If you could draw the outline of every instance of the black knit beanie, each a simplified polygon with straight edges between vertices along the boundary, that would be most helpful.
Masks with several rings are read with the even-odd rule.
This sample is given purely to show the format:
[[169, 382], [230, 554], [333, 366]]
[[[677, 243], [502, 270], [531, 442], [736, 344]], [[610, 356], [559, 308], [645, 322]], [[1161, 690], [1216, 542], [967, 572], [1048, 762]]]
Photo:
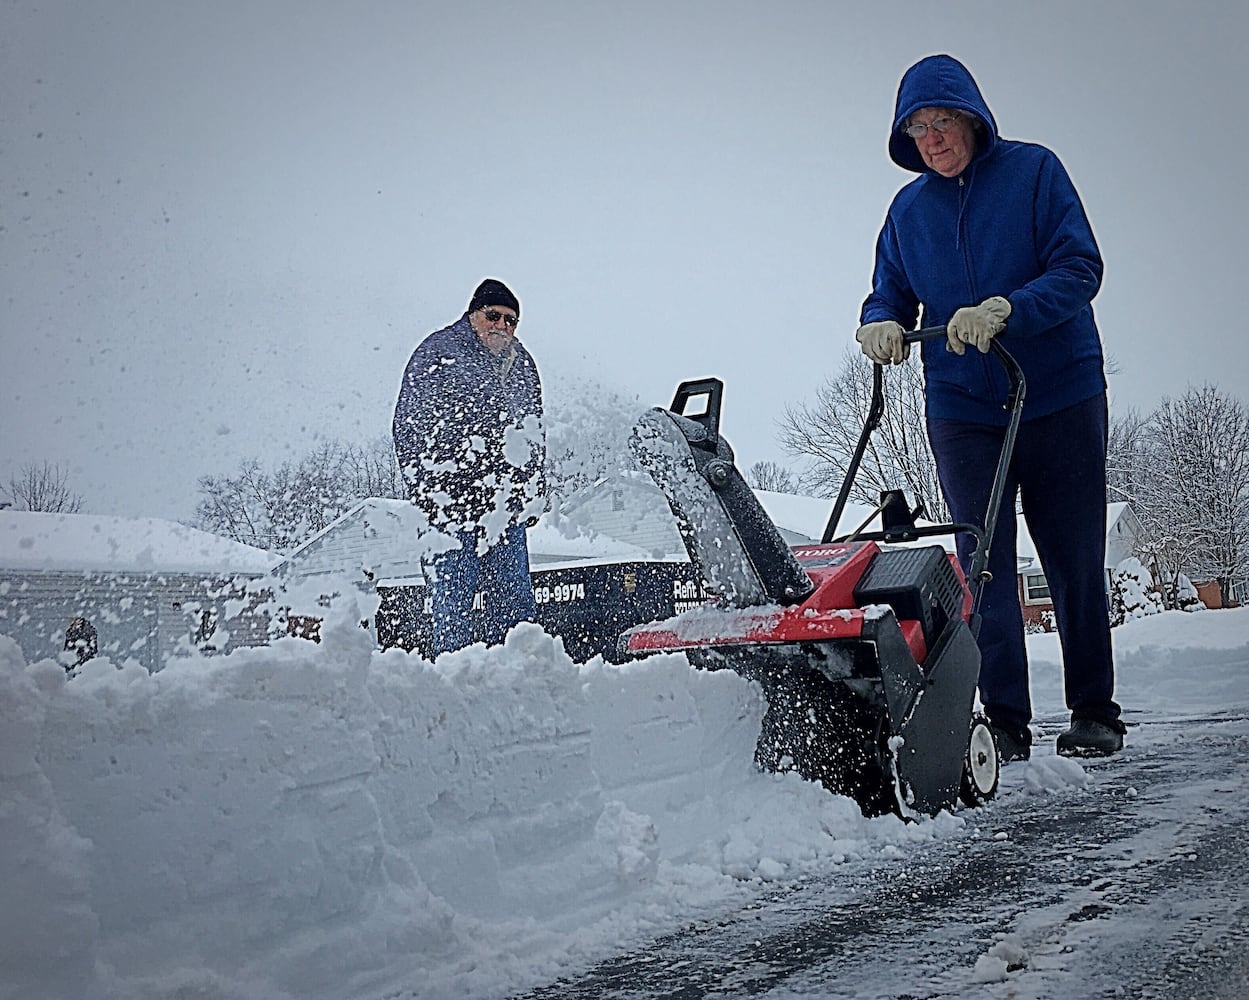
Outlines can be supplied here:
[[473, 312], [481, 308], [489, 306], [503, 306], [514, 310], [519, 318], [520, 312], [520, 305], [518, 300], [506, 285], [496, 279], [488, 278], [481, 282], [475, 291], [468, 306], [468, 312]]

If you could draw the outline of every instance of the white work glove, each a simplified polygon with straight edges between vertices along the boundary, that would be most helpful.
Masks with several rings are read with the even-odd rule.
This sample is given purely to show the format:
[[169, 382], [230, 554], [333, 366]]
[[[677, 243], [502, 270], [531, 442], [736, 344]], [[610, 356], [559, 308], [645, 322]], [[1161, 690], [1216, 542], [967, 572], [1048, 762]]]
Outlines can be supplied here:
[[901, 325], [893, 321], [879, 321], [860, 326], [855, 335], [856, 339], [860, 344], [863, 353], [876, 364], [900, 364], [909, 356], [910, 346], [904, 342], [904, 332]]
[[975, 306], [961, 308], [955, 312], [947, 326], [947, 348], [957, 354], [963, 355], [967, 344], [975, 345], [981, 353], [989, 353], [991, 339], [1002, 331], [1012, 310], [1010, 302], [1004, 297], [994, 296]]

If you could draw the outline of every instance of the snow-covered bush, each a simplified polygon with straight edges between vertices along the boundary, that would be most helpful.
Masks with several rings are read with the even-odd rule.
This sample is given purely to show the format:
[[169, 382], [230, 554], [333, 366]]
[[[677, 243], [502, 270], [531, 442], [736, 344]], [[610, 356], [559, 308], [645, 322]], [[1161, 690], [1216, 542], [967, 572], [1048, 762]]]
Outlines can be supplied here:
[[1189, 612], [1205, 610], [1205, 606], [1191, 580], [1181, 572], [1178, 576], [1175, 586], [1175, 605], [1178, 609]]
[[1148, 569], [1136, 557], [1130, 557], [1118, 563], [1112, 575], [1111, 600], [1111, 626], [1123, 624], [1127, 620], [1161, 612], [1164, 608], [1162, 598], [1154, 588], [1154, 581]]
[[1025, 633], [1030, 634], [1039, 634], [1052, 632], [1056, 630], [1056, 619], [1053, 610], [1043, 610], [1038, 617], [1034, 620], [1025, 619]]

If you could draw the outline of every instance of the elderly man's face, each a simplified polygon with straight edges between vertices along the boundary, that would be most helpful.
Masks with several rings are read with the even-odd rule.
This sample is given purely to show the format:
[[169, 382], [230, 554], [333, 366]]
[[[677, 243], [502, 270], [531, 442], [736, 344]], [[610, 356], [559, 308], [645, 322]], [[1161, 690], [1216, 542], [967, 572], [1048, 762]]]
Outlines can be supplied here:
[[923, 160], [928, 167], [942, 176], [951, 178], [960, 175], [971, 161], [976, 149], [974, 119], [965, 113], [945, 108], [924, 108], [909, 116], [908, 125], [913, 129], [917, 126], [928, 126], [923, 135], [914, 139]]
[[480, 340], [492, 354], [499, 355], [509, 348], [512, 342], [518, 321], [517, 313], [505, 306], [487, 306], [470, 313], [470, 324]]

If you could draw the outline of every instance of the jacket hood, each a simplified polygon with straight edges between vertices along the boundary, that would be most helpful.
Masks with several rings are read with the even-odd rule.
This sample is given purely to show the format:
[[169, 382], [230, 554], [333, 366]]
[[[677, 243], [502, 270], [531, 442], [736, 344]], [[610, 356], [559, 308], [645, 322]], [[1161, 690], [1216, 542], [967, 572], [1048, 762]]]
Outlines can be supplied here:
[[904, 75], [899, 86], [892, 129], [888, 144], [890, 159], [904, 169], [918, 173], [931, 172], [922, 159], [915, 141], [902, 132], [910, 115], [925, 107], [951, 108], [975, 115], [986, 127], [977, 134], [977, 148], [974, 159], [979, 159], [992, 151], [998, 138], [996, 122], [971, 74], [963, 64], [949, 55], [940, 54], [926, 57], [912, 66]]

